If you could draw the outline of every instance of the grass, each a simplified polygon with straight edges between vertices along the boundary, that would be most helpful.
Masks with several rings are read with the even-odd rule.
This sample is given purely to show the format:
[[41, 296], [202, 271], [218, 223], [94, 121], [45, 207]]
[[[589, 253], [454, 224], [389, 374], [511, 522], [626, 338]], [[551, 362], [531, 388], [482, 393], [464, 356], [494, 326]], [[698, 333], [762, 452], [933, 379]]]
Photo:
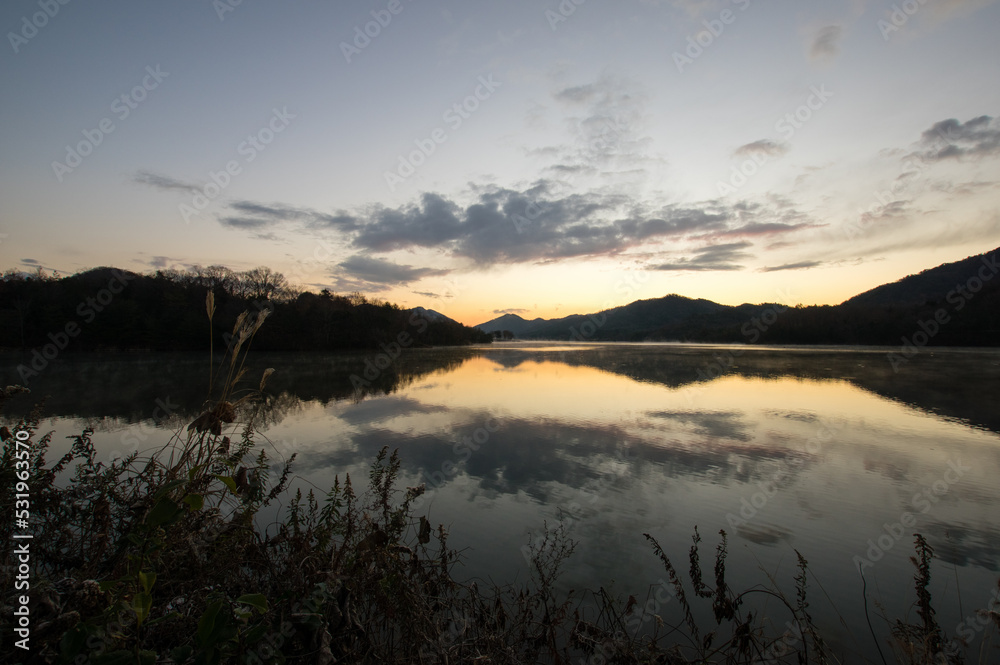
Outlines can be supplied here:
[[[734, 591], [726, 581], [727, 534], [720, 532], [711, 571], [702, 570], [699, 534], [695, 527], [685, 579], [653, 536], [645, 535], [670, 580], [643, 599], [615, 597], [604, 589], [567, 596], [556, 591], [560, 570], [576, 547], [562, 528], [547, 528], [529, 550], [531, 576], [524, 584], [486, 587], [455, 581], [459, 555], [448, 543], [448, 533], [412, 508], [424, 487], [398, 488], [400, 457], [384, 447], [372, 462], [366, 491], [358, 495], [349, 474], [323, 494], [288, 489], [294, 455], [275, 472], [254, 425], [269, 369], [252, 389], [243, 388], [246, 355], [267, 314], [240, 316], [233, 331], [233, 345], [209, 380], [224, 380], [196, 418], [153, 454], [99, 462], [89, 429], [74, 438], [70, 452], [51, 463], [47, 458], [51, 434], [39, 434], [40, 407], [13, 428], [31, 434], [29, 455], [18, 455], [13, 433], [5, 429], [0, 467], [0, 507], [12, 514], [17, 470], [26, 471], [31, 494], [31, 650], [14, 648], [9, 623], [16, 600], [13, 566], [2, 568], [2, 662], [89, 664], [340, 663], [836, 663], [807, 609], [808, 562], [799, 552], [794, 598], [786, 598], [776, 587]], [[888, 648], [896, 663], [962, 663], [936, 621], [929, 589], [933, 551], [918, 535], [915, 555], [918, 623], [895, 622]], [[750, 607], [758, 594], [777, 600], [782, 617], [764, 616]], [[13, 556], [12, 523], [0, 521], [0, 541], [6, 562]], [[263, 513], [279, 505], [288, 505], [278, 522], [264, 525]], [[0, 392], [0, 406], [23, 389], [13, 386]], [[780, 633], [774, 627], [787, 618], [795, 631]], [[1000, 627], [996, 612], [985, 616]]]

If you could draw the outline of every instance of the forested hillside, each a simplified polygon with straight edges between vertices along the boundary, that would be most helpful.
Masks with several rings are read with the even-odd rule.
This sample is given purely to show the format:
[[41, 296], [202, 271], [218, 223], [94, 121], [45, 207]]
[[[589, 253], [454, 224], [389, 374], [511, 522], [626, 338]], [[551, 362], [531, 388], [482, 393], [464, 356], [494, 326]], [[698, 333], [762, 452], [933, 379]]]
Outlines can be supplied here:
[[491, 341], [491, 336], [449, 320], [432, 320], [415, 311], [357, 293], [347, 295], [300, 292], [290, 286], [282, 275], [264, 267], [240, 273], [216, 266], [182, 272], [164, 270], [148, 275], [102, 267], [62, 278], [39, 271], [31, 277], [9, 269], [0, 280], [0, 348], [31, 349], [52, 345], [74, 351], [115, 350], [206, 350], [210, 340], [205, 298], [210, 289], [214, 294], [216, 310], [212, 322], [211, 339], [216, 348], [224, 348], [240, 312], [270, 310], [269, 320], [254, 339], [254, 349], [277, 351], [371, 349], [397, 341], [402, 333], [411, 346], [456, 345]]

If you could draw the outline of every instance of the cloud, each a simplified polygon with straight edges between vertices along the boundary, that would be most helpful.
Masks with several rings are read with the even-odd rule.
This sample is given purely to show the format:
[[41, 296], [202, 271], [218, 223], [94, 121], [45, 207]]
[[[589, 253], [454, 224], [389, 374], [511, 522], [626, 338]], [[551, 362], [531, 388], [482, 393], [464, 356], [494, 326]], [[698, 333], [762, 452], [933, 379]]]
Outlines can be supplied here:
[[446, 270], [426, 268], [417, 268], [407, 265], [398, 264], [382, 259], [358, 255], [354, 255], [338, 264], [339, 268], [346, 272], [351, 278], [373, 284], [392, 286], [409, 283], [430, 276], [440, 276], [448, 274], [451, 270]]
[[931, 10], [933, 15], [938, 21], [942, 21], [957, 17], [964, 16], [991, 5], [996, 4], [997, 0], [939, 0], [928, 5]]
[[268, 232], [269, 233], [262, 233], [254, 234], [252, 237], [257, 240], [262, 240], [267, 241], [273, 243], [281, 243], [288, 244], [288, 241], [283, 238], [277, 234]]
[[437, 194], [425, 193], [419, 206], [413, 205], [394, 209], [378, 206], [373, 210], [367, 223], [361, 226], [361, 231], [354, 241], [355, 246], [376, 251], [387, 251], [411, 247], [435, 247], [458, 238], [466, 231], [459, 216], [459, 206]]
[[870, 224], [883, 219], [898, 219], [903, 218], [913, 213], [911, 202], [902, 200], [894, 200], [878, 206], [875, 206], [862, 213], [861, 220], [866, 224]]
[[809, 51], [810, 58], [814, 60], [825, 60], [832, 59], [839, 51], [839, 42], [843, 34], [843, 26], [835, 24], [823, 27], [814, 36]]
[[139, 252], [139, 257], [132, 260], [137, 263], [146, 266], [154, 270], [174, 270], [181, 271], [196, 268], [197, 264], [185, 260], [181, 258], [177, 258], [161, 255], [157, 255], [147, 256], [145, 252]]
[[639, 0], [644, 4], [658, 7], [667, 4], [686, 13], [691, 18], [699, 17], [709, 11], [717, 11], [722, 7], [722, 3], [718, 0]]
[[802, 262], [791, 263], [778, 266], [765, 267], [760, 270], [763, 272], [771, 272], [789, 270], [807, 269], [821, 266], [824, 262], [816, 261], [800, 261]]
[[941, 161], [951, 159], [982, 158], [1000, 154], [1000, 119], [984, 115], [963, 123], [954, 118], [940, 121], [924, 131], [913, 154], [927, 161]]
[[344, 213], [334, 215], [306, 208], [300, 208], [279, 204], [264, 204], [243, 200], [231, 203], [229, 207], [238, 214], [224, 218], [229, 221], [228, 225], [246, 228], [260, 228], [294, 222], [302, 224], [314, 230], [332, 229], [346, 231], [358, 229], [356, 218]]
[[219, 220], [222, 225], [235, 228], [251, 230], [256, 229], [261, 229], [269, 227], [273, 224], [268, 220], [256, 218], [240, 217], [234, 217], [223, 217]]
[[40, 262], [38, 260], [31, 258], [22, 258], [21, 261], [23, 264], [32, 265], [40, 265]]
[[141, 170], [135, 173], [133, 177], [134, 182], [167, 191], [181, 191], [187, 193], [196, 193], [201, 192], [201, 186], [192, 183], [188, 183], [168, 176], [147, 171]]
[[[357, 255], [419, 249], [434, 249], [455, 260], [480, 268], [501, 264], [546, 263], [579, 258], [613, 257], [661, 242], [695, 241], [703, 243], [785, 235], [818, 226], [784, 200], [770, 199], [757, 203], [712, 201], [686, 205], [674, 203], [653, 207], [614, 191], [585, 191], [558, 195], [559, 183], [542, 179], [521, 190], [490, 186], [472, 187], [472, 197], [463, 203], [436, 193], [424, 193], [418, 202], [392, 208], [380, 205], [368, 206], [357, 212], [332, 215], [306, 209], [242, 202], [232, 204], [230, 212], [251, 214], [220, 216], [219, 223], [260, 236], [282, 226], [311, 233], [325, 231], [338, 234]], [[714, 265], [701, 259], [698, 266]], [[365, 267], [354, 262], [349, 267]], [[386, 283], [372, 278], [372, 283]]]
[[816, 228], [821, 225], [809, 223], [789, 224], [774, 222], [767, 223], [753, 222], [716, 234], [720, 237], [768, 236], [787, 233], [810, 228]]
[[553, 95], [558, 101], [577, 103], [584, 103], [592, 100], [598, 94], [599, 88], [594, 84], [587, 84], [564, 88]]
[[649, 269], [661, 271], [732, 271], [744, 268], [736, 262], [750, 257], [745, 250], [753, 245], [748, 242], [740, 242], [708, 246], [700, 248], [694, 251], [694, 257], [684, 258], [674, 262], [648, 266]]
[[760, 155], [766, 157], [772, 157], [781, 156], [787, 153], [791, 149], [787, 143], [768, 139], [763, 139], [748, 143], [739, 147], [733, 152], [733, 156], [739, 158]]
[[605, 74], [593, 82], [571, 86], [562, 85], [551, 92], [553, 100], [564, 109], [563, 118], [568, 135], [562, 144], [533, 149], [531, 154], [554, 157], [559, 161], [547, 168], [570, 174], [581, 172], [598, 172], [602, 169], [625, 164], [635, 166], [650, 161], [646, 154], [650, 140], [638, 133], [647, 115], [648, 97], [641, 86], [628, 77]]
[[510, 314], [514, 314], [518, 315], [529, 312], [529, 309], [517, 308], [509, 308], [505, 309], [496, 309], [492, 312], [498, 315]]
[[154, 256], [147, 262], [151, 267], [159, 269], [164, 269], [175, 264], [176, 262], [168, 256]]
[[419, 291], [412, 291], [413, 294], [419, 295], [423, 297], [435, 299], [440, 299], [444, 297], [439, 294], [431, 292]]
[[376, 208], [364, 219], [358, 219], [361, 229], [353, 239], [355, 248], [379, 252], [422, 247], [444, 249], [457, 258], [467, 259], [480, 266], [552, 261], [571, 258], [615, 255], [649, 241], [681, 237], [688, 234], [726, 231], [731, 214], [728, 210], [670, 205], [645, 213], [625, 196], [592, 192], [561, 197], [547, 196], [549, 185], [542, 183], [525, 192], [501, 188], [483, 189], [472, 203], [462, 206], [437, 194], [425, 194], [420, 204], [392, 209]]

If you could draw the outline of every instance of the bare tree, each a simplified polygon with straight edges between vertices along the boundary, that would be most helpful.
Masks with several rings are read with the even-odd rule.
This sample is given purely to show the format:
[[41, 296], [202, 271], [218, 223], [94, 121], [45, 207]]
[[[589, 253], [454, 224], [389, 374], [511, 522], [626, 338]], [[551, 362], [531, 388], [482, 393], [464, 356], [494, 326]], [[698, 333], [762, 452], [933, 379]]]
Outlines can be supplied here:
[[290, 288], [286, 278], [281, 274], [265, 266], [259, 267], [240, 273], [245, 293], [241, 295], [247, 298], [255, 300], [269, 300], [284, 295]]
[[225, 266], [219, 265], [213, 265], [203, 269], [199, 266], [194, 269], [197, 275], [199, 284], [213, 290], [220, 288], [225, 292], [232, 295], [237, 281], [235, 272]]

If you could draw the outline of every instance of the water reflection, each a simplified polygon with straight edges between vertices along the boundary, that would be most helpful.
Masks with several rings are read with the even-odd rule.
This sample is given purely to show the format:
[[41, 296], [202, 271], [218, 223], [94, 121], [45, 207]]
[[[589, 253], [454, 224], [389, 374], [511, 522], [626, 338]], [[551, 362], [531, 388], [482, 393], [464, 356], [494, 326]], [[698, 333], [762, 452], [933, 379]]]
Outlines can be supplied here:
[[[719, 528], [731, 533], [730, 572], [738, 587], [767, 581], [765, 571], [790, 583], [794, 547], [806, 555], [818, 586], [813, 612], [846, 646], [867, 654], [870, 640], [860, 614], [861, 591], [856, 562], [907, 511], [916, 522], [865, 571], [870, 584], [892, 592], [881, 599], [889, 616], [903, 616], [912, 599], [911, 532], [924, 533], [943, 563], [955, 568], [951, 579], [936, 578], [940, 623], [955, 626], [959, 610], [947, 604], [957, 579], [965, 596], [988, 597], [1000, 566], [1000, 520], [998, 511], [1000, 354], [990, 351], [926, 351], [895, 374], [882, 351], [758, 349], [641, 345], [583, 344], [416, 351], [403, 356], [359, 393], [351, 379], [364, 371], [366, 356], [253, 356], [251, 378], [276, 367], [260, 417], [263, 436], [278, 455], [296, 454], [302, 480], [323, 489], [347, 471], [359, 480], [382, 445], [400, 449], [406, 485], [425, 483], [429, 489], [421, 509], [452, 529], [454, 543], [468, 548], [466, 574], [506, 581], [525, 578], [521, 546], [548, 521], [565, 523], [580, 546], [566, 573], [565, 585], [588, 589], [613, 582], [621, 591], [636, 592], [664, 576], [641, 535], [653, 532], [676, 562], [684, 563], [692, 527], [698, 525], [708, 544]], [[67, 358], [39, 380], [35, 395], [49, 391], [53, 426], [69, 434], [88, 421], [102, 426], [97, 446], [122, 448], [127, 437], [156, 439], [150, 418], [158, 400], [170, 400], [175, 415], [160, 427], [183, 427], [200, 409], [208, 376], [201, 357], [154, 357]], [[956, 464], [964, 471], [939, 494], [942, 478]]]

